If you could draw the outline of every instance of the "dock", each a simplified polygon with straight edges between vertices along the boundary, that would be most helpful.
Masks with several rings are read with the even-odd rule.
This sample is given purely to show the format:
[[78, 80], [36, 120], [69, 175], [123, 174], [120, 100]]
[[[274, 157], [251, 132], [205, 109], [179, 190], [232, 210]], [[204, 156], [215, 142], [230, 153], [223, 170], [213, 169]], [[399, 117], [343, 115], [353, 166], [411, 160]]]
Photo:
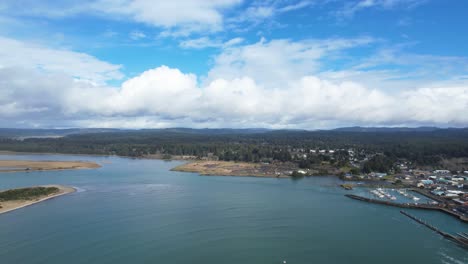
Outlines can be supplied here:
[[445, 238], [450, 240], [462, 246], [466, 249], [468, 249], [468, 238], [466, 237], [466, 233], [462, 233], [462, 235], [458, 234], [458, 236], [456, 236], [446, 233], [431, 225], [427, 223], [422, 220], [415, 217], [406, 212], [402, 211], [399, 212], [420, 224], [423, 225], [437, 233]]
[[345, 196], [352, 199], [378, 204], [397, 207], [402, 208], [418, 209], [431, 210], [437, 210], [450, 215], [456, 217], [460, 220], [466, 223], [468, 222], [468, 218], [439, 205], [426, 204], [406, 203], [399, 203], [369, 198], [351, 194], [346, 194]]

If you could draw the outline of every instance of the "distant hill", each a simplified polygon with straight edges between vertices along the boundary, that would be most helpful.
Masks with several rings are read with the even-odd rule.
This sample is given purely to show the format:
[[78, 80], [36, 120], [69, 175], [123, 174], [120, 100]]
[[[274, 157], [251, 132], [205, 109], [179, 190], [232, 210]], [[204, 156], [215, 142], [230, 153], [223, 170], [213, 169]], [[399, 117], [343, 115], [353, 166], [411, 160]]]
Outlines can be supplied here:
[[99, 133], [108, 132], [113, 132], [124, 131], [119, 129], [87, 128], [82, 128], [60, 129], [30, 129], [8, 128], [0, 128], [0, 137], [7, 138], [15, 138], [19, 139], [32, 138], [47, 138], [62, 137], [70, 135], [79, 134]]
[[309, 135], [324, 135], [338, 133], [414, 133], [436, 132], [443, 134], [463, 133], [468, 132], [468, 128], [453, 128], [421, 127], [414, 128], [406, 127], [359, 127], [347, 127], [328, 130], [313, 130], [287, 129], [277, 130], [261, 128], [247, 128], [243, 129], [225, 128], [203, 128], [199, 129], [193, 128], [173, 128], [151, 129], [124, 129], [102, 128], [81, 128], [59, 129], [31, 129], [9, 128], [0, 128], [0, 138], [12, 138], [16, 139], [39, 138], [57, 138], [69, 136], [74, 136], [94, 134], [111, 134], [115, 136], [122, 137], [130, 135], [141, 137], [141, 136], [180, 135], [206, 136], [241, 135], [263, 135], [280, 136], [282, 135], [299, 137]]
[[31, 129], [9, 128], [0, 128], [0, 138], [13, 138], [17, 139], [36, 138], [55, 138], [73, 135], [91, 134], [110, 133], [124, 133], [131, 132], [135, 134], [159, 134], [163, 133], [165, 134], [169, 133], [182, 134], [207, 135], [237, 135], [235, 134], [243, 135], [265, 133], [271, 131], [270, 129], [257, 128], [237, 129], [224, 128], [216, 129], [202, 128], [204, 129], [184, 128], [174, 128], [152, 129], [141, 129], [137, 130], [104, 128], [81, 128], [59, 129]]
[[332, 131], [347, 132], [430, 132], [442, 130], [446, 130], [441, 128], [435, 127], [418, 127], [414, 128], [408, 127], [361, 127], [357, 126], [355, 127], [346, 127], [342, 128], [332, 129]]
[[271, 131], [270, 129], [260, 128], [247, 128], [243, 129], [221, 128], [217, 129], [205, 128], [198, 129], [190, 128], [166, 128], [164, 129], [142, 129], [139, 131], [146, 132], [171, 132], [175, 133], [198, 134], [216, 135], [231, 134], [254, 134], [263, 133]]

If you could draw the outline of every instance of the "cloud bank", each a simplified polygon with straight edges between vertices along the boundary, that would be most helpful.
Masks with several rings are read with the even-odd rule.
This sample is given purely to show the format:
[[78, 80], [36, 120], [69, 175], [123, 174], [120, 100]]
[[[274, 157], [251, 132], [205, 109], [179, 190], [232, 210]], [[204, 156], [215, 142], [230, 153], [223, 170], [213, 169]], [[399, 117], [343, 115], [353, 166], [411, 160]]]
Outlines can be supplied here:
[[[321, 68], [321, 61], [338, 55], [347, 50], [373, 44], [376, 40], [366, 37], [350, 39], [338, 39], [295, 41], [282, 39], [268, 41], [263, 39], [256, 43], [241, 45], [223, 45], [222, 52], [214, 58], [213, 66], [206, 76], [198, 76], [165, 66], [156, 67], [127, 80], [117, 87], [108, 85], [106, 81], [123, 78], [120, 67], [88, 55], [67, 50], [59, 50], [5, 38], [0, 39], [0, 105], [0, 118], [4, 127], [121, 127], [130, 128], [179, 126], [202, 127], [252, 127], [317, 129], [349, 125], [365, 125], [416, 126], [421, 125], [468, 126], [468, 115], [463, 115], [468, 109], [468, 86], [465, 82], [420, 84], [416, 88], [395, 90], [382, 88], [366, 80], [365, 76], [379, 76], [379, 71], [372, 71], [367, 68], [378, 63], [373, 59], [354, 69], [354, 74], [361, 73], [361, 78], [348, 78], [350, 71], [330, 71], [325, 74]], [[377, 81], [383, 82], [392, 75], [387, 73]], [[5, 47], [14, 52], [5, 52]]]

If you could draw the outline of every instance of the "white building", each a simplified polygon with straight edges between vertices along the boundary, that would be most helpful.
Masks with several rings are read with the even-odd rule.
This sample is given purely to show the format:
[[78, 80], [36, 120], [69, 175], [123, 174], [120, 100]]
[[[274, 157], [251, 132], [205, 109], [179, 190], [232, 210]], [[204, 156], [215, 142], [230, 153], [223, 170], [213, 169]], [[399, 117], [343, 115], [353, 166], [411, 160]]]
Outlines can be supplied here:
[[434, 170], [433, 172], [437, 174], [448, 174], [451, 172], [448, 170]]

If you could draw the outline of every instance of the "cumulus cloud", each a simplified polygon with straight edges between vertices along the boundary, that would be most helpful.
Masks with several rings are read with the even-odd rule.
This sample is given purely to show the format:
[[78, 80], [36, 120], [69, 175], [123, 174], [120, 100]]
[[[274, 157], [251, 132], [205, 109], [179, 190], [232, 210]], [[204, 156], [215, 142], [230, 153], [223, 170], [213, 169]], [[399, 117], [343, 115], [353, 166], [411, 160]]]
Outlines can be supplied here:
[[[96, 59], [91, 56], [70, 51], [58, 50], [12, 41], [3, 41], [32, 59], [28, 65], [25, 55], [17, 62], [2, 52], [0, 71], [0, 116], [3, 126], [49, 126], [151, 127], [189, 126], [194, 127], [259, 127], [282, 128], [323, 128], [347, 125], [439, 125], [468, 126], [468, 115], [459, 114], [468, 111], [468, 83], [421, 85], [415, 88], [397, 91], [388, 91], [367, 84], [363, 78], [348, 78], [346, 73], [326, 76], [320, 69], [320, 60], [344, 50], [372, 43], [370, 38], [314, 40], [296, 42], [289, 40], [262, 40], [253, 44], [224, 47], [221, 53], [215, 58], [213, 67], [207, 76], [198, 76], [165, 66], [148, 70], [116, 87], [107, 86], [103, 80], [119, 77], [119, 67]], [[109, 75], [107, 71], [114, 72], [117, 76]], [[64, 69], [70, 62], [70, 66], [74, 69]]]
[[[207, 126], [220, 127], [224, 126], [247, 127], [258, 126], [279, 128], [283, 127], [311, 128], [335, 126], [342, 123], [383, 125], [422, 124], [468, 125], [468, 116], [459, 114], [468, 110], [468, 86], [460, 87], [423, 88], [396, 94], [390, 94], [352, 82], [332, 82], [310, 75], [304, 76], [292, 82], [286, 87], [272, 89], [263, 85], [248, 77], [229, 79], [218, 78], [205, 85], [199, 85], [196, 75], [183, 73], [177, 69], [162, 66], [143, 73], [123, 83], [119, 89], [94, 85], [56, 76], [44, 76], [18, 72], [4, 69], [0, 70], [3, 85], [8, 84], [12, 89], [8, 92], [2, 91], [0, 103], [1, 107], [0, 116], [7, 120], [29, 120], [47, 125], [50, 121], [69, 120], [69, 125], [86, 124], [96, 126], [130, 127], [185, 126]], [[61, 92], [57, 88], [57, 84], [67, 88]], [[29, 76], [30, 80], [25, 80], [25, 76]], [[32, 82], [41, 84], [32, 86]]]
[[320, 64], [320, 60], [327, 56], [331, 57], [333, 54], [342, 50], [349, 49], [360, 46], [365, 46], [375, 41], [372, 37], [361, 37], [352, 39], [338, 39], [294, 41], [286, 39], [280, 39], [269, 41], [262, 38], [259, 42], [247, 45], [230, 47], [225, 49], [220, 55], [215, 58], [214, 66], [208, 73], [207, 80], [210, 81], [219, 78], [231, 79], [237, 77], [248, 76], [258, 82], [270, 87], [284, 87], [292, 80], [296, 80], [303, 76], [318, 72]]

